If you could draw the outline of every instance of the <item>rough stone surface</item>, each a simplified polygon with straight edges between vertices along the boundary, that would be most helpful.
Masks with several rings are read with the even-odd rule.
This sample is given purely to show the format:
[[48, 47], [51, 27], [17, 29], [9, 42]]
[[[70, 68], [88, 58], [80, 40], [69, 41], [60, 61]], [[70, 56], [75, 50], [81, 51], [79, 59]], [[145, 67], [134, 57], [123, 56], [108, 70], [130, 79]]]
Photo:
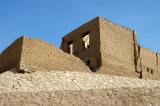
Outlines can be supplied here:
[[57, 71], [51, 71], [49, 72], [45, 71], [43, 72], [37, 71], [33, 73], [28, 73], [22, 74], [18, 73], [14, 70], [11, 70], [0, 75], [0, 105], [3, 106], [56, 106], [62, 106], [60, 105], [67, 106], [76, 106], [74, 105], [87, 106], [115, 106], [160, 106], [160, 81], [146, 80], [124, 77], [104, 75], [102, 74], [85, 73], [77, 72], [73, 72], [65, 71], [67, 72]]

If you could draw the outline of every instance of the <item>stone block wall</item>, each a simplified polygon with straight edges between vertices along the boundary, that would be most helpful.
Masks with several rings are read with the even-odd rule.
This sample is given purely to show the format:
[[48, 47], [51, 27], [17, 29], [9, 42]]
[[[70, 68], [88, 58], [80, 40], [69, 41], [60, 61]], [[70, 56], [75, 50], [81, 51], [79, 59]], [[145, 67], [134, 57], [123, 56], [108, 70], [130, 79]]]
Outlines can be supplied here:
[[22, 49], [23, 37], [22, 37], [18, 39], [14, 42], [7, 48], [1, 53], [0, 58], [0, 73], [1, 73], [12, 68], [17, 68], [17, 69], [19, 68], [21, 53]]
[[[135, 47], [136, 39], [133, 30], [125, 28], [119, 25], [117, 25], [103, 18], [100, 18], [100, 44], [101, 48], [100, 48], [102, 60], [102, 67], [100, 71], [102, 71], [102, 73], [108, 73], [118, 75], [135, 76], [137, 76], [137, 73], [135, 73], [135, 53]], [[109, 72], [110, 71], [112, 72]]]

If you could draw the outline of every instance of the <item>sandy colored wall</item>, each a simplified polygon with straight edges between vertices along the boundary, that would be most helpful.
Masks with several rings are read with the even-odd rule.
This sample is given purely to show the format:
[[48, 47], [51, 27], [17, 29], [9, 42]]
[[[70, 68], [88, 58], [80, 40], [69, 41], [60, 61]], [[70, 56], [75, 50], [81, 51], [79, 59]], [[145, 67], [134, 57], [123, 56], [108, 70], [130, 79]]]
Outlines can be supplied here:
[[[61, 44], [61, 49], [65, 52], [67, 52], [67, 48], [68, 44], [67, 43], [73, 40], [73, 49], [74, 53], [73, 54], [78, 57], [82, 59], [86, 64], [88, 59], [89, 60], [90, 60], [91, 65], [90, 63], [89, 67], [94, 67], [94, 70], [98, 68], [101, 64], [100, 44], [99, 40], [100, 42], [99, 23], [99, 17], [96, 18], [85, 24], [81, 26], [65, 36], [64, 36], [63, 40]], [[90, 39], [89, 44], [89, 49], [82, 50], [81, 48], [82, 46], [82, 36], [87, 32], [89, 32]]]
[[149, 79], [160, 79], [159, 76], [158, 63], [159, 65], [158, 61], [158, 57], [156, 53], [150, 50], [143, 47], [140, 47], [140, 58], [138, 64], [139, 62], [138, 66], [138, 70], [141, 70], [142, 72], [142, 78]]
[[1, 53], [0, 58], [0, 73], [10, 69], [13, 68], [17, 68], [19, 67], [21, 52], [22, 47], [23, 37], [22, 37], [18, 39], [14, 42], [7, 48]]
[[52, 45], [40, 40], [36, 39], [30, 39], [25, 37], [23, 43], [21, 59], [20, 68], [21, 70], [28, 71], [28, 70], [33, 71], [35, 69], [43, 70], [41, 69], [50, 70], [69, 70], [71, 71], [76, 70], [81, 72], [81, 71], [85, 72], [89, 72], [89, 69], [80, 59], [73, 56], [67, 54], [60, 50], [56, 48]]
[[128, 29], [123, 27], [119, 25], [117, 25], [103, 18], [100, 18], [100, 35], [101, 49], [102, 61], [102, 67], [101, 72], [104, 73], [119, 75], [132, 76], [137, 76], [135, 72], [134, 51], [135, 40], [133, 30]]
[[157, 55], [158, 59], [158, 73], [160, 73], [160, 54]]

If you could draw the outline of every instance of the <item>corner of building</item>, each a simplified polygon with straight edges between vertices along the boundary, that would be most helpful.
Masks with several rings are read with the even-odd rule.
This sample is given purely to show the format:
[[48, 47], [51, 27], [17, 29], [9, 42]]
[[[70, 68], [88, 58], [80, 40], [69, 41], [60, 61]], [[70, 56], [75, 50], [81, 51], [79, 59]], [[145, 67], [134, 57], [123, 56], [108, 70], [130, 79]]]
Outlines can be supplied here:
[[0, 73], [2, 73], [10, 69], [15, 68], [18, 70], [19, 68], [20, 61], [22, 49], [23, 41], [25, 38], [23, 35], [22, 37], [20, 37], [17, 39], [8, 47], [1, 53], [0, 60]]

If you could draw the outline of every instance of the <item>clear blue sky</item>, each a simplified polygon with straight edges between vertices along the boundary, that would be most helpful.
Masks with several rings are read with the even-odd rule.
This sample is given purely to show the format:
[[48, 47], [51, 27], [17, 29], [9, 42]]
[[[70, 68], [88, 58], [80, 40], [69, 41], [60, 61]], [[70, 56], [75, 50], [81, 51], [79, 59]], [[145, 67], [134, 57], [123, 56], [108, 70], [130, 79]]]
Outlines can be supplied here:
[[137, 31], [140, 44], [155, 51], [160, 53], [160, 13], [160, 0], [0, 0], [0, 52], [6, 48], [12, 42], [17, 38], [23, 35], [27, 35], [28, 37], [35, 38], [39, 38], [54, 44], [58, 47], [60, 46], [61, 39], [64, 35], [86, 22], [98, 16], [102, 16], [107, 18], [117, 23], [128, 27], [133, 29]]

